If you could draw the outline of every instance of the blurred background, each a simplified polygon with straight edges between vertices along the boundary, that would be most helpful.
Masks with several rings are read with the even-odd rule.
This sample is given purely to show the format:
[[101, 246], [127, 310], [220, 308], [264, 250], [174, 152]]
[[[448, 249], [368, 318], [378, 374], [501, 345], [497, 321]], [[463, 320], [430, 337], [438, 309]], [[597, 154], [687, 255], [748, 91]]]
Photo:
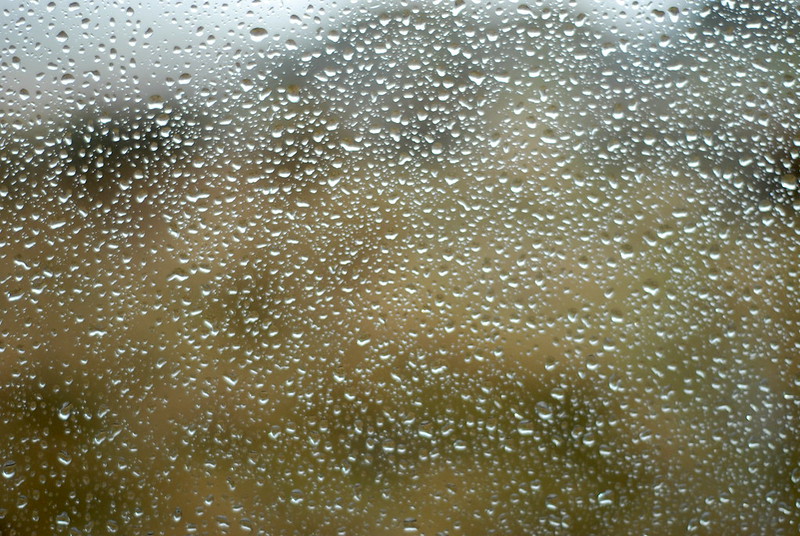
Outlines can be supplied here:
[[798, 265], [800, 258], [800, 110], [797, 93], [800, 12], [794, 2], [697, 0], [371, 1], [88, 2], [5, 2], [0, 10], [0, 534], [796, 534], [800, 528], [800, 357]]

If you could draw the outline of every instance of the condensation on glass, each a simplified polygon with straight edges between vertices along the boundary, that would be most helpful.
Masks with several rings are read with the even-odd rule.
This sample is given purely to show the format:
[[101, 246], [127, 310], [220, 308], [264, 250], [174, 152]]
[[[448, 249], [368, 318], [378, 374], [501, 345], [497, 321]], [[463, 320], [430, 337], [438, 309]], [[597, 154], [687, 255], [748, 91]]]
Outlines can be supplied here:
[[0, 534], [776, 534], [800, 531], [800, 288], [800, 196], [799, 9], [796, 2], [707, 0], [351, 1], [6, 1], [0, 11]]

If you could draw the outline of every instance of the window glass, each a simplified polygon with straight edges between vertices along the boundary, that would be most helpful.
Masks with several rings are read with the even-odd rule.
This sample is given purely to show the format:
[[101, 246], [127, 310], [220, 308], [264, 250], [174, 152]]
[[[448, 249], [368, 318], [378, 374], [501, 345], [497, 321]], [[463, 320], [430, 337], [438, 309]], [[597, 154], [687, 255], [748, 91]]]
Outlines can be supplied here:
[[0, 11], [0, 534], [796, 534], [800, 528], [800, 287], [800, 204], [799, 9], [796, 2], [707, 0], [398, 0], [171, 2], [6, 0]]

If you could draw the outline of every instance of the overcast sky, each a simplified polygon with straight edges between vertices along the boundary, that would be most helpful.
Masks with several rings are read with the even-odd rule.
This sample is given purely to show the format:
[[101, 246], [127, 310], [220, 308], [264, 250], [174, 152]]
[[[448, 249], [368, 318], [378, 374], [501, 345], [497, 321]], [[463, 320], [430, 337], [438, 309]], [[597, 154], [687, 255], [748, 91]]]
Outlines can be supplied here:
[[[353, 12], [364, 7], [376, 12], [390, 7], [403, 9], [399, 1], [354, 0], [315, 2], [311, 6], [308, 0], [230, 1], [210, 0], [206, 2], [143, 0], [136, 2], [108, 2], [96, 0], [79, 2], [58, 1], [53, 8], [44, 4], [14, 3], [0, 13], [0, 26], [7, 67], [0, 74], [0, 110], [11, 111], [21, 117], [52, 114], [60, 108], [76, 106], [73, 100], [95, 98], [110, 100], [130, 96], [134, 87], [145, 95], [175, 92], [182, 84], [198, 87], [219, 82], [230, 65], [257, 50], [283, 50], [288, 39], [296, 49], [319, 48], [327, 33], [346, 24]], [[572, 12], [588, 12], [587, 23], [599, 30], [624, 36], [641, 31], [642, 25], [629, 23], [651, 16], [654, 9], [665, 9], [669, 6], [684, 7], [690, 4], [687, 0], [579, 0], [565, 2], [550, 0], [554, 13], [565, 7]], [[528, 17], [523, 0], [491, 3], [488, 16], [498, 18], [498, 10], [516, 17]], [[456, 1], [425, 0], [411, 4], [437, 10], [459, 9]], [[486, 2], [467, 0], [458, 16], [470, 16], [471, 11], [484, 9]], [[663, 33], [676, 32], [685, 21], [673, 22], [657, 30]], [[255, 29], [265, 29], [266, 37], [256, 30], [254, 40], [250, 33]], [[535, 14], [545, 8], [532, 8]]]

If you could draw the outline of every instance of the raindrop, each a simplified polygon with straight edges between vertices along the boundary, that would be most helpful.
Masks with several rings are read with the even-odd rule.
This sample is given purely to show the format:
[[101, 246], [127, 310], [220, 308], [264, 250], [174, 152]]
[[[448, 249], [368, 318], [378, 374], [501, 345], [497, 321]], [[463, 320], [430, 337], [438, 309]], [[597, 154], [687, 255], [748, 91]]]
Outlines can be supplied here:
[[9, 460], [3, 464], [2, 472], [2, 476], [7, 479], [13, 478], [16, 474], [16, 462]]
[[72, 460], [72, 459], [71, 455], [67, 452], [62, 450], [58, 452], [57, 458], [58, 460], [62, 465], [67, 466], [71, 464]]
[[517, 429], [518, 433], [522, 436], [529, 436], [533, 435], [534, 431], [533, 423], [528, 420], [523, 420], [518, 424]]
[[58, 414], [59, 418], [63, 421], [65, 421], [69, 419], [72, 413], [72, 406], [69, 402], [65, 402], [59, 409]]
[[266, 29], [261, 27], [255, 27], [250, 30], [250, 37], [254, 42], [258, 42], [263, 41], [267, 37], [268, 33]]
[[538, 401], [535, 406], [536, 413], [540, 419], [547, 421], [551, 420], [553, 416], [553, 412], [552, 408], [548, 402], [544, 401]]

